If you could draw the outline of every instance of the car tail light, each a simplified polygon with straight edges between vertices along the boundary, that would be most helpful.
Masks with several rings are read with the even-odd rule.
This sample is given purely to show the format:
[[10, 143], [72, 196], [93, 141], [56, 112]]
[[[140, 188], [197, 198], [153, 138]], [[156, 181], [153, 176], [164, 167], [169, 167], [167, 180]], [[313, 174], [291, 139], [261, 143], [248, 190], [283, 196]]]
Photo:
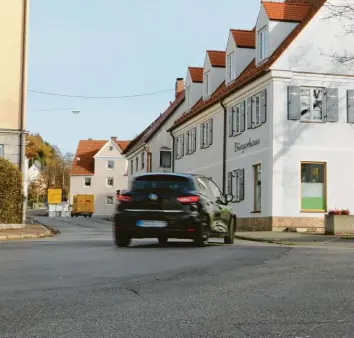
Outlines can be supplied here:
[[123, 195], [119, 194], [121, 195], [118, 195], [118, 201], [123, 202], [129, 202], [132, 198], [131, 196]]
[[184, 204], [197, 203], [199, 200], [199, 196], [180, 196], [182, 197], [177, 197], [177, 200], [182, 203]]

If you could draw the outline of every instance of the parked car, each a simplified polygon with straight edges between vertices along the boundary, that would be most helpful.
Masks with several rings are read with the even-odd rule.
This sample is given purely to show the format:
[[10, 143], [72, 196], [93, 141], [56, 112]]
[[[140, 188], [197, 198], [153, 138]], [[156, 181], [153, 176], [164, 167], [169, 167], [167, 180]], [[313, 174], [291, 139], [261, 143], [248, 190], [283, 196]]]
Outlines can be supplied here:
[[192, 239], [197, 246], [204, 246], [210, 237], [224, 238], [224, 244], [233, 244], [236, 225], [236, 218], [229, 203], [234, 199], [232, 195], [223, 195], [218, 187], [211, 179], [201, 175], [166, 173], [148, 173], [137, 176], [133, 181], [130, 190], [125, 191], [118, 196], [118, 203], [115, 215], [114, 238], [117, 247], [124, 247], [129, 246], [132, 238], [157, 238], [160, 244], [165, 245], [169, 238]]

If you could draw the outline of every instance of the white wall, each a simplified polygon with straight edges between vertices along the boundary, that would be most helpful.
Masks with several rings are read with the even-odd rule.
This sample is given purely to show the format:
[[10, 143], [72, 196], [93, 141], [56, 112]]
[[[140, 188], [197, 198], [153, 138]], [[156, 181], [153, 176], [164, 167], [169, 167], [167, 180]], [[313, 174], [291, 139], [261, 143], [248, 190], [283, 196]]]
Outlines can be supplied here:
[[[136, 175], [147, 172], [147, 168], [148, 162], [147, 153], [145, 150], [144, 144], [143, 144], [138, 148], [133, 151], [133, 152], [126, 154], [126, 155], [128, 162], [128, 186], [132, 180]], [[141, 159], [143, 152], [144, 154], [144, 168], [141, 168]], [[136, 158], [138, 158], [138, 170], [136, 170]], [[131, 160], [133, 160], [133, 170], [131, 170]]]
[[[292, 43], [283, 53], [279, 59], [273, 64], [272, 69], [289, 70], [309, 73], [344, 74], [353, 74], [354, 69], [347, 66], [336, 63], [329, 55], [335, 52], [339, 54], [354, 54], [353, 35], [344, 35], [344, 26], [349, 23], [343, 18], [340, 22], [338, 19], [325, 19], [328, 14], [328, 8], [324, 5], [321, 9], [311, 21]], [[339, 0], [332, 0], [330, 4], [335, 4]]]
[[[197, 135], [196, 140], [196, 150], [193, 154], [187, 155], [185, 154], [182, 158], [174, 160], [175, 166], [174, 171], [182, 173], [198, 173], [212, 178], [218, 184], [221, 189], [222, 185], [222, 160], [223, 138], [223, 108], [218, 104], [213, 106], [202, 114], [192, 119], [173, 131], [174, 138], [183, 133], [186, 133], [195, 126]], [[213, 144], [209, 147], [205, 149], [200, 149], [200, 124], [205, 121], [209, 120], [213, 116]], [[185, 143], [186, 141], [186, 134], [185, 136]]]
[[[236, 67], [238, 66], [235, 66], [237, 61], [236, 60], [236, 48], [237, 50], [236, 44], [231, 31], [230, 30], [229, 35], [226, 50], [226, 60], [225, 65], [226, 63], [225, 72], [225, 78], [226, 84], [233, 81], [236, 77]], [[232, 53], [234, 53], [233, 62], [233, 66], [234, 64], [233, 70], [232, 77], [230, 81], [228, 81], [228, 63], [227, 65], [228, 56]]]
[[178, 108], [172, 113], [159, 130], [152, 138], [148, 143], [149, 149], [152, 154], [152, 165], [151, 172], [171, 172], [171, 168], [160, 168], [160, 151], [162, 147], [170, 148], [171, 152], [171, 159], [173, 155], [172, 153], [173, 141], [170, 132], [166, 131], [173, 125], [174, 121], [178, 119], [186, 110], [186, 100], [184, 100]]
[[[274, 110], [273, 160], [274, 164], [273, 173], [273, 216], [297, 216], [322, 217], [324, 214], [300, 213], [301, 206], [300, 202], [300, 161], [310, 161], [327, 162], [327, 209], [340, 208], [348, 209], [354, 212], [354, 184], [351, 180], [354, 170], [354, 126], [347, 123], [346, 89], [354, 89], [354, 78], [339, 76], [294, 74], [287, 78], [285, 73], [283, 79], [278, 78], [274, 83]], [[289, 84], [294, 85], [328, 87], [339, 88], [339, 121], [335, 123], [309, 123], [297, 121], [288, 121], [287, 116], [287, 88]]]
[[[237, 104], [251, 96], [257, 94], [264, 89], [267, 89], [267, 119], [265, 123], [258, 127], [253, 129], [247, 129], [247, 116], [246, 119], [246, 126], [245, 131], [238, 135], [231, 137], [227, 136], [227, 154], [226, 173], [230, 172], [237, 169], [244, 169], [244, 200], [236, 203], [232, 203], [233, 211], [241, 218], [270, 216], [272, 211], [272, 163], [271, 159], [272, 153], [272, 136], [273, 106], [272, 102], [273, 88], [270, 77], [266, 76], [258, 80], [237, 93], [229, 96], [225, 101], [227, 107]], [[253, 165], [260, 163], [262, 167], [261, 206], [261, 213], [253, 213], [254, 205], [254, 188]], [[235, 141], [242, 144], [248, 142], [250, 138], [253, 140], [260, 139], [260, 144], [251, 148], [245, 149], [243, 153], [239, 151], [235, 152]], [[247, 112], [247, 104], [246, 106], [246, 114]]]
[[[206, 55], [204, 67], [204, 76], [209, 70], [210, 78], [209, 77], [211, 91], [210, 96], [206, 97], [204, 97], [204, 99], [208, 99], [215, 91], [221, 84], [225, 79], [225, 68], [217, 67], [212, 67], [209, 59], [208, 52]], [[203, 95], [207, 92], [203, 90]], [[205, 87], [206, 85], [207, 84], [203, 83]]]
[[299, 23], [285, 22], [273, 21], [269, 21], [268, 40], [268, 56], [271, 56], [274, 52], [284, 40], [298, 24]]
[[240, 75], [255, 57], [255, 49], [249, 48], [238, 48], [237, 46], [236, 51], [236, 78]]
[[[192, 108], [203, 95], [203, 83], [200, 83], [192, 82], [192, 79], [189, 70], [188, 70], [185, 84], [185, 88], [188, 88], [188, 86], [191, 86], [191, 94], [190, 107], [185, 106], [185, 110], [188, 110]], [[185, 98], [185, 102], [187, 99], [188, 98]]]
[[259, 30], [267, 26], [268, 38], [268, 44], [267, 48], [269, 52], [269, 19], [264, 8], [262, 4], [261, 5], [256, 25], [256, 47], [255, 51], [256, 55], [256, 64], [258, 65], [260, 62], [261, 61], [259, 57], [259, 33], [258, 35]]

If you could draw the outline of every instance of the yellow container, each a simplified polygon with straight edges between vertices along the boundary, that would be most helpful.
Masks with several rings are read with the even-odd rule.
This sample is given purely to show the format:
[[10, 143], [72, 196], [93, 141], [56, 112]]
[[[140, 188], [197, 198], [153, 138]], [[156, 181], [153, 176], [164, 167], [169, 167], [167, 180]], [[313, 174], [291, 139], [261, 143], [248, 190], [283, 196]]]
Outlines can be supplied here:
[[81, 216], [88, 217], [86, 216], [91, 217], [94, 212], [94, 195], [84, 195], [78, 194], [80, 195], [74, 195], [73, 200], [73, 207], [71, 212], [71, 216], [74, 217]]

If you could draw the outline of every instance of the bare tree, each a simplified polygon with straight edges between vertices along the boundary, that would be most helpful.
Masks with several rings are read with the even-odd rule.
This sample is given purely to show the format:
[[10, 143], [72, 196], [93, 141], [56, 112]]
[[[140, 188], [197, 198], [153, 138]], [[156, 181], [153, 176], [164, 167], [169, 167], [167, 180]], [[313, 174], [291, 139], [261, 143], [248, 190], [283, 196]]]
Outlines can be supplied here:
[[[354, 0], [343, 0], [337, 4], [335, 0], [330, 0], [326, 5], [327, 9], [327, 13], [324, 19], [333, 19], [338, 20], [342, 23], [343, 31], [343, 36], [352, 35], [354, 40]], [[339, 53], [332, 50], [330, 54], [325, 54], [332, 58], [334, 62], [345, 65], [354, 65], [354, 55], [346, 51]]]

